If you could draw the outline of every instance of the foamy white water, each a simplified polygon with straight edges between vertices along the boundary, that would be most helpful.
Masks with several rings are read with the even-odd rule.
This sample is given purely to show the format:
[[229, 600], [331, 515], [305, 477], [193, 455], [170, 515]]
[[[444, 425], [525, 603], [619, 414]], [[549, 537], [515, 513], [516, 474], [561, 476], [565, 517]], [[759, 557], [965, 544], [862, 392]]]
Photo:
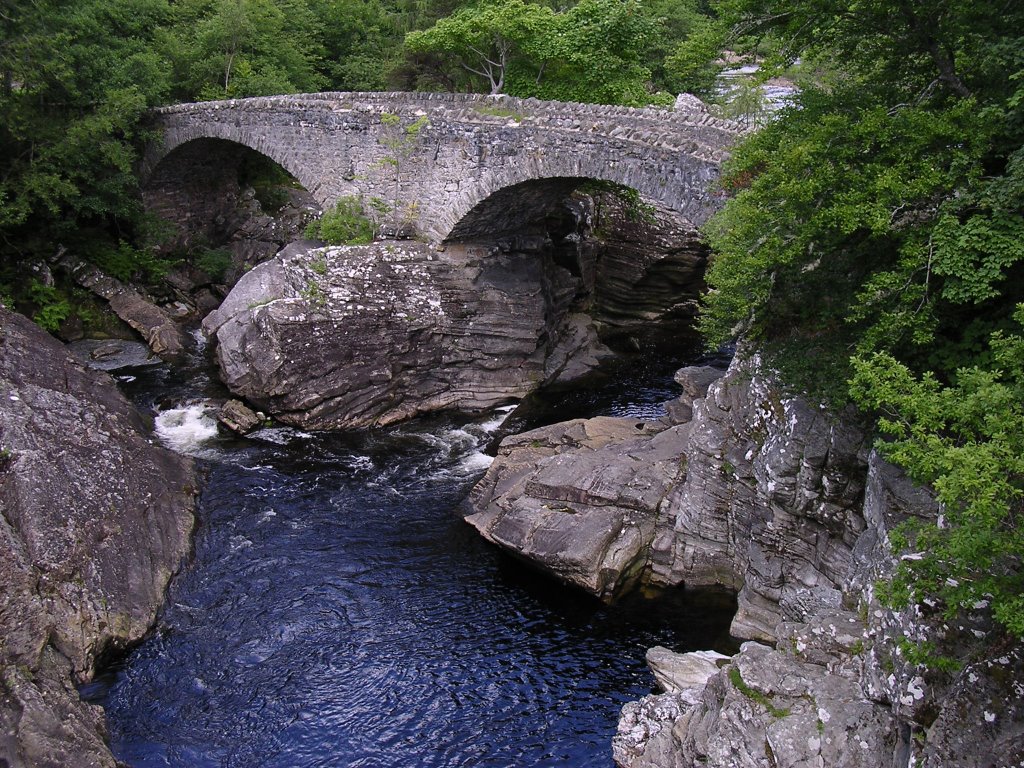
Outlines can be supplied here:
[[200, 327], [192, 331], [192, 336], [195, 342], [197, 353], [203, 353], [208, 345], [208, 338], [205, 333]]
[[481, 470], [487, 469], [494, 461], [494, 457], [488, 455], [478, 450], [465, 455], [459, 463], [459, 469], [465, 474], [469, 474]]
[[293, 441], [310, 439], [314, 436], [310, 433], [291, 427], [271, 427], [257, 430], [247, 435], [248, 438], [280, 445], [287, 445]]
[[217, 422], [207, 412], [207, 408], [202, 402], [169, 409], [159, 412], [155, 419], [155, 431], [162, 442], [168, 447], [179, 452], [193, 455], [199, 453], [204, 447], [205, 443], [218, 435]]
[[420, 436], [426, 441], [453, 458], [457, 458], [457, 463], [442, 474], [446, 475], [465, 476], [474, 474], [487, 469], [493, 461], [493, 457], [486, 454], [480, 449], [488, 443], [488, 438], [498, 430], [517, 405], [513, 404], [496, 409], [490, 418], [480, 423], [470, 423], [458, 428], [446, 429], [436, 434], [429, 434]]

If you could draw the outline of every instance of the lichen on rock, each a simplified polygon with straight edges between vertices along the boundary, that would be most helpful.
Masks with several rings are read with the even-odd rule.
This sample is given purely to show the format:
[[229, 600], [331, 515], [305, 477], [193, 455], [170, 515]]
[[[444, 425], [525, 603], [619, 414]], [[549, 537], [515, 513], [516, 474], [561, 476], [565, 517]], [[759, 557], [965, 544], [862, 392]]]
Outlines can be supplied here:
[[0, 763], [12, 766], [54, 765], [115, 766], [106, 744], [102, 710], [81, 701], [73, 684], [89, 681], [102, 657], [139, 641], [153, 625], [168, 582], [190, 549], [196, 479], [191, 461], [153, 445], [140, 417], [106, 374], [86, 369], [67, 354], [62, 345], [26, 319], [0, 307], [0, 653]]

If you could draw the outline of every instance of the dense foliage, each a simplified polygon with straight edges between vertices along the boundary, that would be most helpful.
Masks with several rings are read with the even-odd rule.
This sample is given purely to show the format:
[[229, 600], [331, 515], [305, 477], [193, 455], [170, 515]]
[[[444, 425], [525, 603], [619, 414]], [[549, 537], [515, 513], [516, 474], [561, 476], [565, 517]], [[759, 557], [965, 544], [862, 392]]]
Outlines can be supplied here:
[[[1024, 336], [995, 333], [991, 342], [993, 365], [960, 368], [954, 385], [944, 386], [929, 371], [918, 377], [888, 353], [878, 352], [865, 359], [855, 359], [852, 390], [858, 401], [880, 413], [879, 426], [887, 441], [882, 448], [889, 459], [907, 468], [915, 479], [932, 487], [944, 509], [938, 523], [918, 521], [905, 525], [894, 539], [896, 548], [912, 547], [894, 581], [883, 590], [897, 604], [941, 596], [945, 613], [952, 620], [960, 607], [992, 604], [995, 619], [1012, 632], [1024, 637], [1024, 573], [1020, 567], [1024, 544], [1022, 481], [1024, 477]], [[1016, 316], [1024, 324], [1024, 304]]]
[[373, 224], [366, 216], [360, 199], [352, 196], [340, 198], [333, 209], [327, 210], [320, 219], [310, 222], [305, 231], [306, 237], [322, 240], [333, 245], [345, 245], [366, 244], [372, 242], [374, 234]]
[[739, 49], [768, 51], [765, 75], [801, 60], [818, 69], [818, 79], [806, 85], [796, 105], [738, 149], [722, 181], [732, 200], [708, 228], [715, 255], [702, 327], [716, 343], [742, 334], [760, 344], [793, 385], [840, 402], [850, 398], [881, 414], [882, 452], [936, 489], [945, 511], [941, 524], [920, 524], [910, 533], [919, 553], [904, 562], [893, 594], [941, 600], [950, 613], [988, 596], [1002, 625], [1024, 635], [1019, 519], [1024, 481], [1021, 462], [1024, 357], [1013, 314], [1024, 295], [1024, 9], [1018, 3], [941, 0], [932, 3], [778, 0], [722, 0], [719, 17]]
[[549, 2], [443, 0], [0, 0], [0, 292], [53, 329], [68, 312], [67, 286], [54, 286], [30, 268], [64, 247], [124, 278], [156, 279], [170, 267], [167, 255], [155, 248], [165, 234], [141, 209], [135, 172], [146, 137], [143, 118], [149, 108], [164, 103], [308, 91], [431, 88], [474, 90], [486, 81], [471, 71], [488, 72], [488, 57], [508, 46], [508, 69], [501, 86], [512, 94], [629, 104], [649, 102], [669, 76], [662, 62], [703, 18], [693, 0], [579, 0], [553, 8]]
[[646, 54], [660, 33], [659, 21], [637, 0], [583, 0], [563, 11], [519, 0], [493, 0], [465, 7], [427, 30], [412, 32], [405, 38], [408, 51], [422, 55], [426, 71], [420, 82], [434, 83], [453, 91], [481, 85], [489, 92], [563, 100], [605, 103], [646, 104], [652, 101], [650, 69], [645, 64]]

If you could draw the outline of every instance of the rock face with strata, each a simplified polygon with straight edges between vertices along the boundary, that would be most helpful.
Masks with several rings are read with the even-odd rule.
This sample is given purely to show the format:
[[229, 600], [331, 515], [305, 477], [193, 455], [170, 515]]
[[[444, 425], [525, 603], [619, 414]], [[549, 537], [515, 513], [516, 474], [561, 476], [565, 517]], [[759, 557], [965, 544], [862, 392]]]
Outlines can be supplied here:
[[152, 625], [169, 579], [189, 550], [196, 479], [190, 461], [152, 445], [139, 415], [106, 375], [86, 369], [67, 355], [62, 345], [21, 316], [0, 309], [0, 593], [0, 764], [12, 766], [115, 766], [104, 740], [105, 728], [100, 708], [82, 702], [73, 684], [90, 680], [98, 659], [140, 639]]
[[733, 625], [734, 636], [771, 640], [777, 622], [794, 614], [788, 609], [795, 596], [811, 593], [827, 601], [842, 584], [850, 568], [853, 547], [865, 525], [859, 506], [863, 496], [868, 454], [867, 435], [851, 420], [840, 420], [798, 398], [785, 396], [758, 372], [757, 358], [735, 364], [727, 377], [709, 387], [706, 398], [694, 401], [685, 481], [674, 485], [663, 505], [650, 562], [650, 580], [656, 584], [727, 585], [739, 589], [739, 611]]
[[703, 278], [707, 261], [707, 248], [696, 231], [664, 207], [611, 194], [601, 194], [592, 196], [588, 208], [593, 227], [591, 243], [583, 242], [595, 256], [592, 269], [593, 315], [605, 335], [629, 333], [634, 330], [648, 328], [691, 329], [698, 310], [698, 303], [705, 286]]
[[586, 420], [576, 420], [519, 434], [502, 440], [498, 458], [468, 499], [472, 509], [479, 510], [466, 518], [486, 539], [598, 597], [607, 598], [637, 581], [654, 533], [656, 509], [682, 470], [680, 462], [688, 428], [632, 419], [604, 417]]
[[[687, 477], [686, 451], [691, 441], [691, 409], [681, 403], [664, 419], [651, 421], [604, 417], [560, 423], [503, 439], [494, 462], [467, 499], [468, 521], [488, 540], [548, 572], [605, 600], [649, 576], [652, 552], [663, 506], [673, 488]], [[685, 377], [687, 391], [702, 394], [724, 371], [700, 368]]]
[[[726, 585], [738, 590], [739, 609], [731, 630], [735, 636], [752, 639], [729, 661], [655, 649], [648, 660], [665, 692], [625, 706], [614, 745], [616, 763], [627, 768], [732, 768], [926, 766], [930, 767], [1016, 765], [1024, 761], [1023, 646], [997, 635], [982, 604], [950, 621], [925, 605], [894, 611], [878, 603], [873, 586], [895, 568], [888, 532], [908, 515], [933, 520], [938, 512], [931, 496], [869, 450], [865, 433], [850, 419], [840, 419], [780, 392], [755, 358], [737, 359], [724, 377], [713, 368], [685, 368], [676, 376], [684, 391], [663, 422], [629, 434], [625, 423], [617, 436], [588, 444], [586, 420], [558, 425], [504, 440], [497, 458], [471, 496], [471, 521], [490, 540], [565, 581], [607, 598], [636, 580], [668, 586]], [[929, 643], [971, 663], [957, 673], [923, 665], [907, 657], [907, 647]], [[627, 515], [608, 517], [639, 479], [650, 494]], [[674, 432], [671, 460], [660, 466], [642, 456]]]
[[[972, 768], [1019, 765], [1024, 757], [1024, 704], [1021, 697], [1024, 651], [1019, 643], [977, 628], [985, 625], [983, 613], [962, 616], [952, 622], [922, 615], [918, 608], [895, 612], [880, 606], [873, 596], [874, 579], [891, 571], [894, 560], [886, 540], [888, 527], [908, 515], [935, 514], [934, 501], [892, 467], [871, 454], [863, 510], [867, 526], [855, 546], [851, 567], [839, 593], [856, 611], [828, 605], [819, 595], [794, 593], [788, 612], [804, 614], [798, 619], [780, 622], [773, 630], [775, 649], [752, 641], [705, 681], [674, 689], [625, 705], [613, 745], [616, 763], [624, 768], [679, 768], [699, 765], [711, 768], [779, 768], [783, 766], [854, 768], [915, 765], [930, 768]], [[927, 640], [972, 660], [955, 674], [912, 662], [906, 658], [906, 642], [916, 645]]]
[[[654, 585], [728, 586], [739, 590], [739, 610], [731, 631], [738, 637], [771, 640], [778, 621], [800, 615], [809, 599], [837, 605], [841, 586], [850, 568], [854, 545], [866, 526], [858, 506], [863, 494], [868, 452], [865, 433], [796, 398], [782, 397], [757, 370], [757, 359], [735, 365], [723, 379], [721, 370], [705, 367], [683, 369], [676, 377], [685, 391], [661, 423], [644, 426], [650, 434], [666, 428], [666, 433], [627, 443], [619, 457], [605, 449], [599, 465], [588, 450], [560, 456], [562, 497], [570, 498], [595, 478], [614, 477], [623, 472], [641, 474], [658, 493], [643, 499], [644, 515], [631, 517], [633, 530], [622, 534], [636, 537], [635, 560], [621, 566]], [[525, 451], [526, 435], [503, 442], [498, 458], [471, 497], [475, 521], [488, 521], [486, 528], [493, 531], [492, 517], [543, 505], [548, 499], [531, 491], [548, 487], [550, 458]], [[653, 462], [639, 457], [671, 441], [670, 455]], [[573, 536], [559, 538], [562, 558], [573, 560]], [[500, 484], [496, 479], [509, 472], [522, 479], [519, 485]], [[489, 535], [515, 553], [519, 543]], [[595, 582], [595, 573], [573, 582]]]
[[572, 312], [580, 281], [567, 269], [544, 257], [544, 243], [519, 242], [516, 249], [453, 246], [443, 250], [410, 240], [318, 249], [309, 241], [292, 244], [276, 257], [245, 274], [219, 309], [204, 320], [204, 330], [216, 339], [217, 357], [223, 380], [231, 390], [286, 423], [309, 429], [348, 428], [387, 424], [436, 410], [482, 410], [524, 395], [542, 383], [589, 371], [606, 353], [588, 319]]

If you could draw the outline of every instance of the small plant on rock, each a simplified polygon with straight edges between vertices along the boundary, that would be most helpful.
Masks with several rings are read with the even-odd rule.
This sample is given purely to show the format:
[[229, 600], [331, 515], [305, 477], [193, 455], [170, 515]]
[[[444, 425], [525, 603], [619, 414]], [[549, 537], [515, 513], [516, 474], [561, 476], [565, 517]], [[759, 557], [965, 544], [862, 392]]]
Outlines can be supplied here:
[[193, 257], [193, 262], [195, 266], [207, 274], [213, 282], [221, 282], [232, 266], [232, 261], [230, 252], [224, 249], [217, 249], [201, 248]]
[[305, 235], [310, 238], [323, 240], [333, 245], [346, 245], [367, 244], [373, 241], [374, 235], [373, 224], [365, 214], [362, 202], [357, 196], [347, 196], [339, 199], [332, 210], [325, 211], [320, 219], [312, 222], [306, 227]]

